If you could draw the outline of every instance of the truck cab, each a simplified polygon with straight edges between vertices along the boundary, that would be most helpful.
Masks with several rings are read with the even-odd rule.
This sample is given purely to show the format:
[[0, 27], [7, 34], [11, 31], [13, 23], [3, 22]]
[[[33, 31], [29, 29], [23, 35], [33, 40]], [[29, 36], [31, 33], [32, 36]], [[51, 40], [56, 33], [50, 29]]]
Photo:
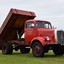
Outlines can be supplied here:
[[[52, 29], [52, 26], [51, 23], [47, 21], [43, 21], [43, 20], [27, 20], [25, 24], [25, 41], [29, 43], [32, 42], [34, 39], [39, 40], [42, 43], [42, 45], [45, 45], [45, 44], [51, 44], [51, 42], [54, 44], [55, 41], [55, 39], [54, 39], [54, 29]], [[42, 40], [47, 41], [43, 43], [43, 41]], [[52, 41], [51, 41], [52, 40]]]
[[[53, 29], [51, 23], [47, 21], [41, 20], [27, 20], [25, 24], [24, 30], [25, 32], [25, 42], [30, 44], [31, 48], [32, 48], [32, 52], [34, 56], [39, 57], [43, 56], [45, 52], [48, 52], [48, 50], [53, 50], [54, 54], [57, 55], [62, 55], [63, 53], [64, 47], [63, 46], [64, 42], [63, 44], [64, 41], [63, 38], [62, 34], [63, 36], [64, 32], [60, 30], [59, 31], [55, 29]], [[60, 43], [59, 41], [60, 39]], [[61, 42], [62, 40], [63, 42]], [[60, 35], [59, 36], [59, 34], [60, 34]], [[63, 48], [63, 49], [62, 50], [62, 48]], [[59, 50], [60, 50], [60, 51], [59, 52]]]

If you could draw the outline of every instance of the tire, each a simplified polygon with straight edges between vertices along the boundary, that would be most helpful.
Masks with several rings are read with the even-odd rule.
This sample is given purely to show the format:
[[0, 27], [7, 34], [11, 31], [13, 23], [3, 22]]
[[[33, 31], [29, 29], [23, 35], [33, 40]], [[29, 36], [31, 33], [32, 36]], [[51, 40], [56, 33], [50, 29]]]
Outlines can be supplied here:
[[54, 54], [57, 55], [63, 55], [63, 50], [62, 46], [55, 46], [53, 49]]
[[25, 46], [21, 46], [20, 51], [22, 54], [29, 53], [30, 52], [30, 48], [26, 48]]
[[12, 54], [13, 50], [12, 44], [6, 43], [4, 43], [2, 47], [2, 53], [5, 54]]
[[43, 57], [44, 55], [44, 47], [38, 42], [34, 42], [32, 46], [32, 54], [36, 57]]

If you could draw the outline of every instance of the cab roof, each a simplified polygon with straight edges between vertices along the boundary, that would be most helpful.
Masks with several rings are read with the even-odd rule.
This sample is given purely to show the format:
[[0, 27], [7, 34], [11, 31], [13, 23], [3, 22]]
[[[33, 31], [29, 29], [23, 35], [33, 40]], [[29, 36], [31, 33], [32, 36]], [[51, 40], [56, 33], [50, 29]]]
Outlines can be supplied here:
[[36, 22], [40, 21], [44, 22], [48, 22], [51, 23], [49, 21], [43, 20], [39, 20], [31, 19], [26, 21], [27, 22], [35, 22], [36, 20]]

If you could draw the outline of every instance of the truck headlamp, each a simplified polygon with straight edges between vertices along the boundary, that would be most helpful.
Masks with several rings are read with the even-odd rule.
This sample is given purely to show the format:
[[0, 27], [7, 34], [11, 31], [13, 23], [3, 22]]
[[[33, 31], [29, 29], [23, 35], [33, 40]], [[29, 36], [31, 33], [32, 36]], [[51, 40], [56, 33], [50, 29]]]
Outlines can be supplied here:
[[46, 41], [49, 41], [50, 40], [49, 36], [46, 36]]

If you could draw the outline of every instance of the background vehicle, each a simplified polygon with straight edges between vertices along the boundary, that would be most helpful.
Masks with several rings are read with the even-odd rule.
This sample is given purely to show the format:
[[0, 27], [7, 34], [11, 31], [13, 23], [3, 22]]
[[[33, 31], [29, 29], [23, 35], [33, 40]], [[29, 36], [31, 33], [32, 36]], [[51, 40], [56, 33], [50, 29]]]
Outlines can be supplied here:
[[[34, 12], [24, 11], [15, 9], [11, 9], [11, 10], [3, 24], [1, 28], [0, 29], [0, 48], [2, 49], [2, 53], [5, 54], [12, 54], [13, 50], [13, 49], [17, 51], [19, 48], [20, 50], [20, 52], [23, 53], [28, 53], [30, 52], [30, 48], [32, 48], [32, 52], [35, 57], [40, 57], [44, 56], [45, 55], [43, 54], [48, 52], [48, 50], [53, 50], [54, 54], [57, 55], [63, 55], [64, 53], [64, 32], [63, 30], [59, 30], [53, 29], [51, 23], [47, 21], [41, 20], [34, 20], [34, 19], [36, 16]], [[24, 38], [21, 38], [21, 37], [24, 32]]]

